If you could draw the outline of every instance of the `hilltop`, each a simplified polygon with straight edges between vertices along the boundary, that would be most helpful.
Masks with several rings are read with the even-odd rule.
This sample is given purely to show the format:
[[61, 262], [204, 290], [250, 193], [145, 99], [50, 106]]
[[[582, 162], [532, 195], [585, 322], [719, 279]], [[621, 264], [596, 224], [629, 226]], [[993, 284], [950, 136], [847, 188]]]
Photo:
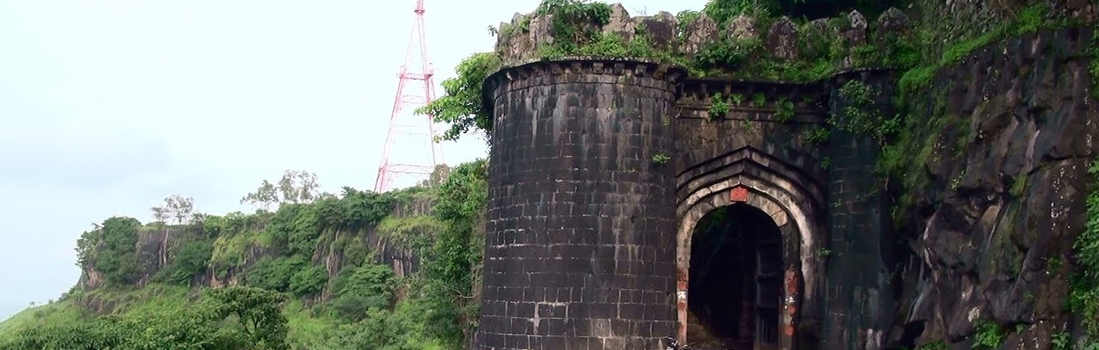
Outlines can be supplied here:
[[[316, 178], [307, 172], [289, 172], [277, 186], [265, 180], [257, 190], [241, 199], [258, 207], [253, 214], [237, 212], [219, 215], [192, 212], [193, 199], [176, 195], [166, 198], [164, 206], [152, 208], [153, 221], [144, 223], [133, 217], [110, 217], [81, 235], [76, 248], [82, 274], [75, 286], [58, 300], [26, 310], [0, 324], [0, 348], [100, 348], [106, 344], [144, 349], [142, 342], [157, 348], [249, 348], [262, 345], [266, 348], [309, 349], [326, 348], [428, 349], [457, 347], [475, 311], [475, 268], [480, 259], [477, 228], [486, 197], [484, 161], [475, 161], [452, 168], [440, 167], [431, 179], [415, 187], [380, 194], [346, 187], [340, 194], [316, 193]], [[248, 315], [257, 316], [268, 325], [236, 321]], [[133, 324], [146, 328], [135, 332]]]

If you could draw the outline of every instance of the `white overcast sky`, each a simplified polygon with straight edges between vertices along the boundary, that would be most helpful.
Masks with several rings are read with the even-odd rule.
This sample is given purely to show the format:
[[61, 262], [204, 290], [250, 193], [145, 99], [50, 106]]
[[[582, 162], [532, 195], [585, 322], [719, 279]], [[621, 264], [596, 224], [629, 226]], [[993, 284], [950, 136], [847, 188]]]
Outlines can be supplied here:
[[[316, 172], [323, 189], [335, 192], [343, 185], [372, 190], [397, 84], [396, 76], [412, 29], [414, 1], [334, 0], [308, 1], [119, 0], [79, 1], [37, 0], [0, 0], [0, 316], [2, 320], [33, 302], [46, 302], [72, 287], [79, 275], [73, 248], [81, 232], [111, 216], [131, 216], [148, 222], [150, 208], [172, 193], [195, 197], [197, 211], [221, 214], [235, 210], [251, 210], [237, 202], [264, 179], [276, 180], [286, 168]], [[453, 66], [471, 53], [491, 50], [495, 41], [486, 28], [536, 7], [538, 0], [426, 1], [427, 40], [438, 83], [453, 75]], [[705, 0], [626, 0], [621, 2], [634, 14], [702, 8]], [[443, 144], [448, 165], [487, 155], [483, 140], [474, 138], [458, 143]], [[425, 157], [412, 146], [394, 149], [394, 157]]]

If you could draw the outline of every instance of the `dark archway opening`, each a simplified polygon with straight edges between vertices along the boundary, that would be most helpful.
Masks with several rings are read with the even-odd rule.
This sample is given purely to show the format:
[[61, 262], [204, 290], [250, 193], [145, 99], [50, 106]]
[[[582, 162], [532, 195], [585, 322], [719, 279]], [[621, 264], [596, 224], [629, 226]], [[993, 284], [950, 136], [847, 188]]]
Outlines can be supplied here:
[[689, 274], [687, 342], [697, 349], [779, 349], [779, 307], [782, 296], [782, 274], [783, 268], [781, 235], [778, 227], [770, 216], [757, 208], [744, 204], [735, 205], [715, 209], [700, 220], [692, 237]]

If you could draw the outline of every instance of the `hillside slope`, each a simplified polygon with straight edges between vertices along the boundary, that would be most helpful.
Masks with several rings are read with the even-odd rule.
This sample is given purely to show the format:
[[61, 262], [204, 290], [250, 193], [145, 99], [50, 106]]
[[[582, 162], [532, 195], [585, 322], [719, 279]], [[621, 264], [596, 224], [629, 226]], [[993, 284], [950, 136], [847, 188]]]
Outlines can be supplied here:
[[[96, 348], [117, 341], [121, 348], [144, 348], [137, 342], [150, 332], [185, 333], [206, 327], [225, 327], [245, 334], [262, 333], [259, 326], [235, 323], [219, 311], [240, 301], [220, 298], [213, 291], [277, 299], [270, 314], [262, 315], [276, 324], [270, 331], [289, 349], [350, 348], [402, 349], [439, 349], [460, 347], [475, 309], [475, 300], [466, 297], [475, 291], [474, 270], [480, 260], [476, 230], [486, 196], [483, 160], [454, 167], [447, 180], [382, 194], [345, 188], [342, 194], [311, 196], [316, 200], [286, 197], [276, 211], [257, 210], [255, 214], [232, 213], [222, 216], [194, 214], [163, 215], [154, 207], [157, 216], [179, 217], [175, 225], [160, 221], [143, 224], [135, 218], [111, 217], [81, 236], [77, 249], [82, 275], [76, 286], [57, 301], [25, 310], [0, 325], [0, 348]], [[260, 343], [232, 347], [212, 336], [167, 338], [154, 344], [154, 348], [252, 348]], [[149, 328], [142, 332], [131, 332], [115, 323], [136, 322]], [[196, 313], [210, 322], [183, 327]], [[262, 302], [241, 310], [245, 313], [263, 309]], [[286, 193], [305, 193], [291, 188]]]

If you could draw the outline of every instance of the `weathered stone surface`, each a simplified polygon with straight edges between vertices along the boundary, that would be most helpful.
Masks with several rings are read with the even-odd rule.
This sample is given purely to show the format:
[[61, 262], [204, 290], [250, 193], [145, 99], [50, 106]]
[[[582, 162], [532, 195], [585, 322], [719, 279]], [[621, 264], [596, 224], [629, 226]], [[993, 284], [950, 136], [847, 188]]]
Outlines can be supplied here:
[[[771, 190], [776, 220], [808, 228], [815, 243], [797, 242], [783, 248], [804, 274], [804, 297], [790, 328], [801, 348], [887, 349], [942, 340], [959, 349], [971, 344], [977, 322], [991, 321], [1023, 332], [1009, 335], [1005, 346], [1043, 349], [1071, 320], [1063, 309], [1070, 264], [1053, 265], [1052, 261], [1068, 261], [1072, 238], [1082, 229], [1088, 161], [1096, 156], [1097, 112], [1088, 96], [1087, 57], [1079, 54], [1091, 39], [1091, 30], [1065, 30], [1009, 40], [1005, 48], [991, 47], [977, 50], [958, 65], [940, 70], [931, 85], [943, 90], [943, 95], [910, 96], [928, 111], [927, 118], [940, 104], [948, 119], [932, 139], [921, 165], [930, 180], [912, 193], [917, 202], [897, 232], [890, 226], [888, 197], [874, 191], [879, 143], [833, 130], [825, 144], [810, 144], [805, 134], [825, 125], [825, 116], [842, 112], [844, 103], [835, 89], [843, 79], [862, 79], [886, 90], [896, 86], [884, 71], [849, 72], [820, 84], [777, 84], [689, 79], [681, 84], [675, 110], [670, 107], [675, 84], [654, 76], [648, 64], [543, 63], [511, 70], [494, 93], [496, 123], [492, 170], [484, 311], [479, 338], [484, 349], [552, 348], [652, 348], [659, 337], [670, 336], [675, 322], [674, 271], [656, 270], [638, 260], [666, 263], [675, 246], [662, 232], [676, 232], [663, 215], [669, 197], [681, 202], [706, 197], [683, 218], [696, 221], [710, 209], [729, 204], [722, 191], [745, 182]], [[645, 25], [661, 45], [674, 46], [675, 22], [669, 14], [629, 19]], [[854, 11], [838, 34], [854, 44], [867, 41], [867, 20]], [[904, 15], [892, 9], [877, 20], [875, 30], [907, 30]], [[724, 33], [738, 38], [757, 37], [750, 17], [737, 17]], [[640, 302], [599, 300], [610, 289], [641, 290]], [[795, 42], [778, 35], [794, 29], [782, 20], [767, 33], [768, 48]], [[670, 170], [657, 170], [649, 159], [655, 151], [673, 146]], [[730, 110], [712, 121], [709, 113], [715, 91], [725, 95]], [[777, 121], [777, 108], [783, 100], [796, 101], [791, 121]], [[592, 315], [613, 308], [623, 321]], [[824, 20], [809, 24], [810, 30], [833, 31]], [[807, 208], [795, 214], [786, 203], [797, 203]], [[609, 246], [615, 253], [608, 260], [600, 257]], [[679, 50], [698, 50], [697, 41]], [[669, 124], [653, 120], [668, 115]], [[783, 51], [780, 58], [799, 54]], [[891, 92], [878, 97], [889, 102]]]
[[[829, 141], [829, 153], [832, 165], [828, 167], [828, 197], [831, 204], [828, 209], [829, 239], [828, 287], [825, 298], [824, 319], [820, 349], [886, 349], [886, 335], [890, 330], [895, 317], [894, 310], [893, 280], [890, 276], [890, 244], [896, 241], [888, 224], [889, 210], [874, 171], [881, 151], [880, 145], [870, 137], [840, 129], [832, 129]], [[887, 71], [849, 73], [833, 78], [830, 106], [830, 113], [839, 120], [846, 118], [844, 111], [853, 103], [839, 92], [839, 87], [851, 81], [860, 82], [878, 92], [873, 102], [881, 115], [893, 115], [891, 99], [895, 92], [895, 76]]]
[[726, 30], [728, 37], [733, 40], [740, 40], [753, 39], [758, 37], [756, 29], [756, 22], [754, 18], [744, 14], [740, 14], [729, 21]]
[[498, 35], [495, 50], [500, 56], [513, 60], [520, 60], [528, 58], [535, 52], [533, 38], [533, 33], [524, 32], [521, 28], [523, 24], [529, 17], [523, 15], [519, 13], [515, 13], [510, 23], [502, 24], [498, 27], [501, 31]]
[[809, 22], [808, 27], [811, 30], [818, 32], [824, 33], [828, 31], [830, 27], [828, 19], [818, 19]]
[[620, 3], [615, 3], [611, 5], [612, 11], [608, 23], [602, 29], [604, 34], [616, 34], [627, 40], [631, 39], [635, 30], [635, 24], [624, 6]]
[[666, 50], [675, 48], [675, 44], [677, 40], [677, 21], [674, 15], [666, 11], [662, 11], [653, 16], [634, 17], [634, 22], [644, 26], [646, 31], [650, 34], [653, 45], [657, 48]]
[[661, 338], [674, 335], [674, 254], [674, 167], [654, 163], [654, 155], [672, 150], [671, 114], [674, 106], [676, 80], [685, 73], [666, 73], [649, 64], [585, 61], [581, 62], [537, 63], [510, 69], [491, 78], [495, 118], [491, 156], [489, 172], [489, 201], [484, 271], [485, 275], [479, 342], [482, 349], [659, 349]]
[[[825, 237], [816, 235], [820, 217], [827, 211], [825, 194], [827, 174], [819, 161], [828, 155], [827, 148], [807, 143], [804, 132], [823, 122], [826, 115], [823, 86], [810, 85], [734, 82], [718, 83], [690, 79], [683, 84], [676, 121], [676, 151], [672, 158], [678, 172], [676, 196], [680, 203], [681, 230], [685, 222], [696, 222], [707, 213], [706, 209], [729, 205], [727, 194], [712, 195], [709, 189], [713, 186], [725, 188], [741, 183], [766, 192], [776, 202], [752, 205], [769, 212], [780, 210], [784, 214], [773, 217], [777, 224], [795, 223], [791, 227], [800, 227], [802, 231], [792, 229], [783, 237], [800, 237], [784, 241], [784, 260], [791, 262], [785, 267], [803, 273], [799, 278], [804, 288], [792, 294], [801, 296], [790, 309], [798, 312], [790, 322], [791, 340], [802, 348], [813, 349], [820, 336], [820, 305], [823, 301], [823, 273], [814, 272], [823, 269], [821, 257], [813, 253], [826, 243]], [[729, 99], [729, 113], [723, 118], [714, 119], [709, 113], [715, 91], [721, 91], [725, 96], [736, 95], [742, 96], [740, 103]], [[781, 122], [775, 115], [779, 101], [785, 100], [797, 101], [795, 115], [788, 122]], [[699, 199], [700, 210], [687, 210], [683, 205]], [[754, 98], [756, 92], [765, 95], [764, 103], [758, 105]], [[706, 338], [705, 333], [695, 330], [696, 337]], [[687, 337], [688, 343], [705, 340]], [[800, 212], [793, 211], [795, 205], [802, 207]], [[700, 199], [710, 195], [711, 200]]]
[[894, 7], [891, 7], [879, 16], [877, 23], [878, 30], [888, 32], [898, 32], [907, 29], [909, 25], [909, 20], [906, 14]]
[[866, 19], [862, 14], [857, 11], [852, 11], [848, 16], [850, 26], [843, 30], [844, 37], [853, 45], [858, 45], [866, 42], [868, 24]]
[[719, 39], [719, 30], [716, 22], [705, 14], [701, 14], [697, 19], [687, 25], [685, 30], [686, 34], [686, 41], [680, 47], [680, 52], [690, 55], [696, 54], [707, 44]]
[[[945, 92], [945, 113], [970, 131], [945, 128], [943, 133], [930, 141], [935, 144], [924, 165], [931, 175], [931, 185], [916, 194], [927, 215], [914, 222], [918, 233], [912, 248], [919, 257], [904, 268], [919, 271], [917, 284], [926, 286], [901, 300], [898, 309], [908, 321], [904, 326], [923, 325], [923, 334], [913, 335], [917, 343], [944, 340], [960, 348], [972, 342], [976, 322], [989, 321], [1011, 328], [1018, 324], [1025, 329], [1021, 334], [1010, 333], [1004, 348], [1049, 348], [1051, 336], [1063, 330], [1069, 318], [1062, 305], [1068, 294], [1069, 256], [1073, 239], [1083, 228], [1088, 177], [1086, 167], [1099, 151], [1093, 141], [1099, 134], [1097, 110], [1088, 106], [1088, 96], [1079, 72], [1089, 63], [1068, 50], [1053, 47], [1079, 48], [1078, 40], [1090, 40], [1089, 30], [1070, 29], [1011, 39], [1005, 48], [980, 49], [963, 63], [938, 73], [934, 86], [953, 86]], [[940, 97], [929, 95], [926, 104], [933, 106]]]
[[[849, 25], [838, 28], [839, 34], [846, 42], [849, 47], [856, 47], [867, 43], [868, 38], [867, 21], [863, 15], [857, 11], [852, 11], [847, 18]], [[840, 63], [840, 69], [845, 70], [854, 68], [855, 64], [853, 53], [849, 52], [847, 54]]]
[[529, 26], [530, 26], [530, 40], [536, 47], [551, 44], [555, 41], [552, 35], [552, 30], [553, 16], [549, 14], [543, 15], [532, 15]]
[[797, 45], [797, 29], [793, 22], [787, 17], [783, 16], [770, 27], [767, 39], [768, 48], [774, 57], [782, 59], [796, 59], [798, 54]]

